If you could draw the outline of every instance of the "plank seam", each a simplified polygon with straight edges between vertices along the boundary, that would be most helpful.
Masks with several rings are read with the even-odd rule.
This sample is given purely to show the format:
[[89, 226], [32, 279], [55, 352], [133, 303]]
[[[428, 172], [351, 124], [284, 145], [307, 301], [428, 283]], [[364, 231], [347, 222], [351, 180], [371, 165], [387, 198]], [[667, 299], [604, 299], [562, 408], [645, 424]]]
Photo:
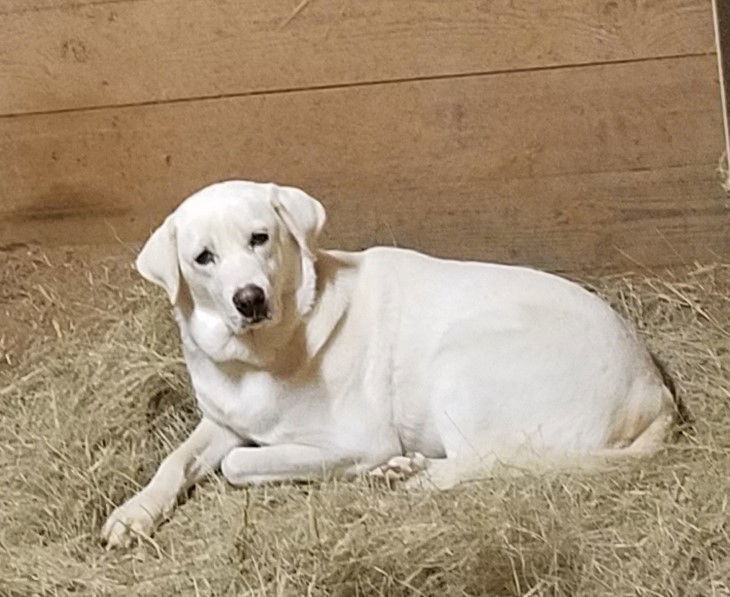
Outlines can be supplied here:
[[171, 105], [192, 102], [212, 101], [269, 95], [280, 95], [304, 92], [337, 90], [409, 83], [473, 78], [525, 73], [565, 70], [664, 61], [704, 57], [717, 56], [715, 51], [635, 58], [607, 61], [601, 61], [493, 70], [409, 77], [371, 81], [365, 81], [319, 85], [218, 94], [114, 104], [95, 105], [42, 111], [13, 112], [0, 114], [0, 119], [5, 119], [85, 112], [96, 112], [106, 110]]

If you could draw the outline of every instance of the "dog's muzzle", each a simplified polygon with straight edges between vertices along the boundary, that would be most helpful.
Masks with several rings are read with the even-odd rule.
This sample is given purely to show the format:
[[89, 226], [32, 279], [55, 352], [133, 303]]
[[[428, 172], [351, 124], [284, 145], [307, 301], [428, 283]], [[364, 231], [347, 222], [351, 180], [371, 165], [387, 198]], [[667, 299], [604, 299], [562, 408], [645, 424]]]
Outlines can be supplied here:
[[234, 293], [232, 301], [237, 311], [250, 323], [257, 323], [270, 318], [268, 303], [264, 290], [258, 286], [253, 284], [249, 284]]

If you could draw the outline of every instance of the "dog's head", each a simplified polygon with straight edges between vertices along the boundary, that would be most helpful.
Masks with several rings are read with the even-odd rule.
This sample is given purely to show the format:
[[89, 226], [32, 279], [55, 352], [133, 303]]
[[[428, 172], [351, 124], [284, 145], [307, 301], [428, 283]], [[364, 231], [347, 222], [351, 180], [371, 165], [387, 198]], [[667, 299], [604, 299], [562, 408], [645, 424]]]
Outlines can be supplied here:
[[308, 312], [315, 298], [314, 258], [316, 241], [325, 221], [325, 211], [320, 203], [297, 188], [242, 181], [227, 181], [206, 187], [185, 200], [150, 237], [137, 258], [136, 266], [142, 276], [164, 288], [173, 304], [178, 304], [184, 283], [189, 291], [193, 312], [220, 328], [223, 323], [229, 335], [241, 336], [252, 329], [275, 324], [281, 320], [283, 306], [288, 299], [302, 316]]

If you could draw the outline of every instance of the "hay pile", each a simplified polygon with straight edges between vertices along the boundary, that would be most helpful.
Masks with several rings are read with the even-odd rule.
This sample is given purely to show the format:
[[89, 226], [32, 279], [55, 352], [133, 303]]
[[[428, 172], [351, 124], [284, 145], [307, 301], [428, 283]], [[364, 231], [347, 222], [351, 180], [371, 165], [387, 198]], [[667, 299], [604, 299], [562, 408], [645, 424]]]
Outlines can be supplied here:
[[161, 294], [137, 282], [112, 289], [114, 307], [92, 313], [88, 322], [32, 345], [18, 363], [0, 365], [0, 594], [24, 596], [33, 594], [206, 595], [212, 594], [319, 595], [730, 595], [730, 265], [696, 269], [677, 276], [629, 275], [589, 280], [590, 284], [638, 324], [673, 376], [696, 422], [680, 440], [654, 459], [598, 475], [555, 474], [487, 481], [435, 495], [392, 491], [363, 482], [232, 490], [216, 477], [203, 484], [150, 541], [126, 552], [104, 552], [98, 542], [98, 531], [108, 512], [147, 480], [161, 459], [195, 422], [196, 414], [167, 307]]

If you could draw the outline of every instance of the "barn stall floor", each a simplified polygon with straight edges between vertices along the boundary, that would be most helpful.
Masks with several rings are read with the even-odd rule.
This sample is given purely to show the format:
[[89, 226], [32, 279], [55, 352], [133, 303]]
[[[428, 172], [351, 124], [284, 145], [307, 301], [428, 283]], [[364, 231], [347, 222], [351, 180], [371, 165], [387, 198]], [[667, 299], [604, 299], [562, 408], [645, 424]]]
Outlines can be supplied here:
[[63, 594], [131, 594], [160, 596], [176, 594], [385, 595], [730, 595], [730, 514], [727, 493], [730, 465], [730, 264], [688, 268], [680, 272], [631, 274], [586, 280], [639, 326], [676, 381], [695, 423], [659, 456], [598, 474], [549, 474], [487, 480], [438, 494], [410, 493], [359, 482], [331, 482], [234, 490], [215, 477], [199, 487], [152, 539], [128, 551], [105, 552], [98, 543], [98, 530], [109, 511], [149, 477], [162, 457], [194, 423], [196, 415], [166, 305], [161, 293], [140, 282], [128, 266], [132, 254], [122, 250], [105, 260], [92, 253], [19, 249], [6, 252], [0, 283], [0, 425], [0, 595]]

